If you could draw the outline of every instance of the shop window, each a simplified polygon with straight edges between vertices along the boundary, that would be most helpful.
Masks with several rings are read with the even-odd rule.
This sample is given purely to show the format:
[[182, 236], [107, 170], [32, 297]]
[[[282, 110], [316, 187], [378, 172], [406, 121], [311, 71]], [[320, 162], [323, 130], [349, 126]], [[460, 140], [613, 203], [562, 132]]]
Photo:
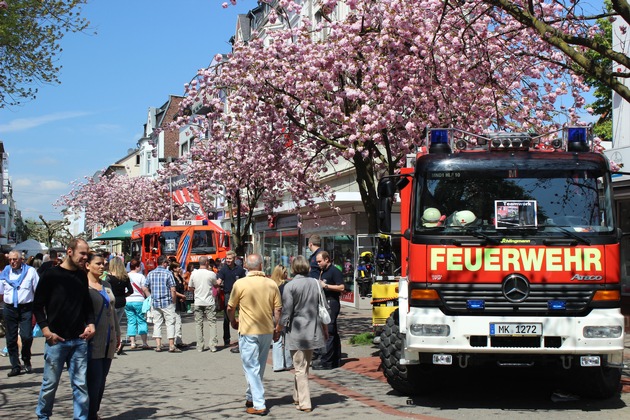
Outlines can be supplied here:
[[270, 275], [276, 265], [282, 265], [289, 268], [294, 257], [298, 255], [298, 230], [287, 230], [283, 231], [265, 231], [262, 240], [262, 251], [264, 262], [264, 270], [267, 275]]

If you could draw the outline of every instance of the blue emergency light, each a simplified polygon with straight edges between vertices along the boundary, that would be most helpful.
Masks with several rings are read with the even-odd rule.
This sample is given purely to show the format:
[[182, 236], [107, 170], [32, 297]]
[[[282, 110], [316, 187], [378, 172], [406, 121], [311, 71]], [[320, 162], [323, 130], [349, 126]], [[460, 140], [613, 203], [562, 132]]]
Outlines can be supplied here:
[[569, 143], [576, 142], [585, 142], [587, 141], [586, 134], [587, 136], [587, 131], [586, 127], [571, 127], [567, 128], [567, 135], [568, 141]]
[[163, 226], [171, 226], [171, 222], [170, 220], [166, 220], [163, 222]]
[[472, 310], [484, 310], [485, 308], [485, 301], [483, 300], [467, 300], [466, 305], [467, 303], [467, 309]]
[[429, 133], [429, 153], [451, 153], [449, 134], [449, 129], [430, 129], [428, 135]]
[[567, 151], [578, 152], [586, 152], [590, 150], [589, 139], [589, 131], [588, 127], [566, 127]]
[[209, 220], [206, 219], [202, 220], [202, 224], [203, 226], [207, 226], [208, 225], [208, 221]]
[[430, 140], [431, 144], [448, 144], [449, 142], [449, 134], [447, 129], [432, 129], [430, 132]]
[[548, 302], [548, 309], [551, 310], [566, 310], [566, 301], [560, 300], [551, 300], [549, 301]]

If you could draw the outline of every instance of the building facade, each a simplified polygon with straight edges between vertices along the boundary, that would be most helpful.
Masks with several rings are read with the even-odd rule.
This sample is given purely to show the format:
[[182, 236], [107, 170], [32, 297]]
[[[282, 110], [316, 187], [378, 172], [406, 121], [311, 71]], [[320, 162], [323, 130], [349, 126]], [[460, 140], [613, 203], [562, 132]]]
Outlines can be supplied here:
[[[613, 91], [613, 124], [612, 147], [604, 152], [609, 159], [622, 166], [621, 171], [630, 172], [630, 104]], [[623, 232], [630, 233], [630, 175], [613, 174], [613, 187], [618, 225]], [[630, 302], [630, 236], [624, 236], [621, 241], [621, 253], [620, 257], [622, 282], [622, 292]], [[625, 23], [618, 17], [613, 23], [613, 48], [627, 56], [630, 54], [629, 36], [623, 27]], [[614, 71], [629, 71], [616, 63]], [[624, 84], [630, 87], [630, 81], [622, 79]]]
[[20, 214], [16, 207], [15, 201], [13, 198], [13, 189], [11, 184], [11, 180], [9, 176], [9, 154], [5, 151], [3, 142], [0, 140], [0, 173], [2, 189], [2, 197], [0, 203], [0, 247], [3, 252], [10, 250], [14, 245], [22, 239], [17, 237], [16, 222], [20, 218]]

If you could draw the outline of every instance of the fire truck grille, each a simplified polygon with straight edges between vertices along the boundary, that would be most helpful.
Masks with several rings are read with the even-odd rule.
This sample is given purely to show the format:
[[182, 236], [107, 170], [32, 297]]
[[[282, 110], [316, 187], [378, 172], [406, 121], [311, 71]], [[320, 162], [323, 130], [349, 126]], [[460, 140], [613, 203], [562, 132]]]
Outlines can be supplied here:
[[[528, 295], [520, 302], [510, 301], [503, 293], [501, 284], [475, 284], [473, 285], [446, 285], [438, 290], [442, 300], [444, 311], [450, 314], [473, 314], [477, 313], [486, 315], [490, 313], [501, 314], [513, 314], [517, 312], [524, 315], [573, 315], [588, 311], [588, 306], [594, 293], [593, 287], [580, 287], [583, 285], [550, 285], [532, 284]], [[559, 301], [564, 303], [566, 309], [560, 310], [552, 310], [548, 307], [552, 301]], [[483, 301], [484, 309], [470, 309], [468, 303], [472, 301]]]

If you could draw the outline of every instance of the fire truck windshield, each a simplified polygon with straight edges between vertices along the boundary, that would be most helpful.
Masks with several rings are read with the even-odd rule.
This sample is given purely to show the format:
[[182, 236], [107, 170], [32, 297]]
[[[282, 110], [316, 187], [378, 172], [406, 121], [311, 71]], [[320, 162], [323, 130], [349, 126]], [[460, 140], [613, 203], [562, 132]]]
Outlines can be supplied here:
[[427, 171], [417, 184], [414, 227], [416, 232], [437, 234], [462, 235], [473, 229], [500, 234], [504, 232], [512, 233], [516, 228], [523, 233], [530, 231], [549, 233], [560, 233], [567, 230], [581, 234], [589, 234], [613, 231], [611, 188], [607, 176], [596, 170], [567, 170], [546, 168], [542, 170], [502, 169], [434, 171]]
[[[216, 246], [214, 245], [213, 232], [212, 230], [199, 230], [194, 232], [192, 243], [191, 254], [210, 254], [216, 252]], [[176, 231], [164, 231], [161, 235], [162, 253], [176, 253], [184, 230], [183, 229]]]

